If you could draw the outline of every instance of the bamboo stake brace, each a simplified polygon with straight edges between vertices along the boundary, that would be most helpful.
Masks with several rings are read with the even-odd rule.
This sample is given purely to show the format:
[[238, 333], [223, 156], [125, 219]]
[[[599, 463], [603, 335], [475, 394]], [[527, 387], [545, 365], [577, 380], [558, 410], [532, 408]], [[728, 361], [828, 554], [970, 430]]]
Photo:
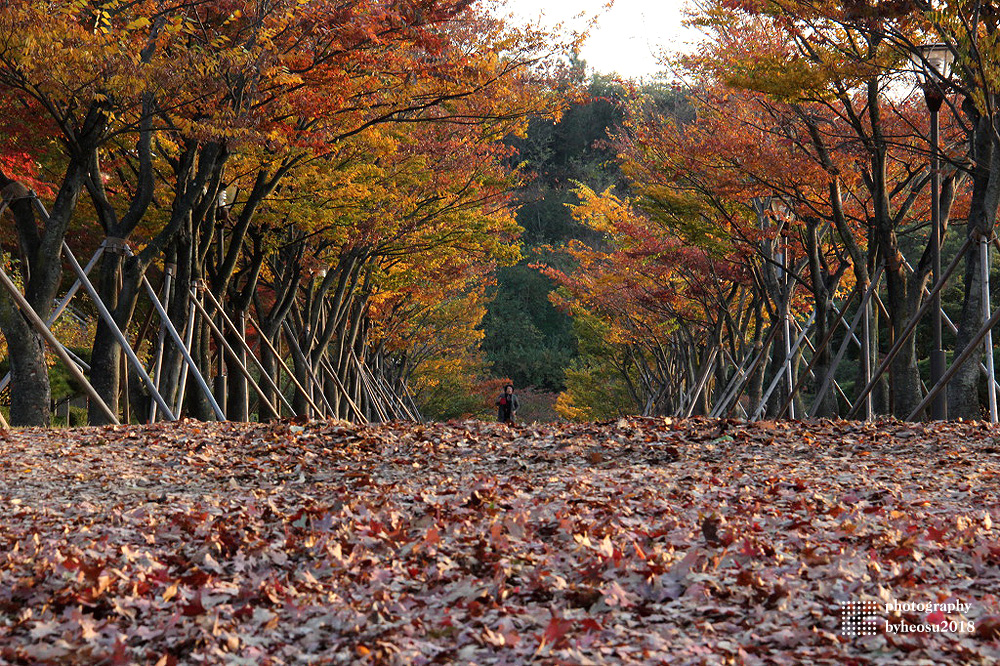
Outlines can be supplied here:
[[[287, 365], [279, 352], [262, 329], [248, 313], [247, 318], [248, 322], [259, 332], [259, 339], [269, 350], [287, 374], [290, 376], [294, 375], [293, 371]], [[335, 411], [327, 399], [322, 390], [320, 390], [320, 397], [328, 409], [328, 414], [332, 417], [336, 416]], [[307, 370], [316, 384], [320, 386], [319, 382], [313, 369], [307, 366]]]
[[789, 344], [787, 352], [780, 371], [776, 374], [767, 390], [753, 414], [750, 420], [757, 420], [764, 412], [768, 401], [771, 395], [780, 382], [787, 377], [786, 369], [790, 366], [806, 335], [812, 329], [815, 319], [816, 313], [813, 311], [808, 321], [806, 326], [796, 340], [794, 344]]
[[[798, 379], [780, 409], [777, 418], [781, 418], [786, 412], [806, 381], [807, 377], [812, 371], [820, 356], [820, 351], [828, 347], [834, 335], [848, 308], [858, 292], [856, 286], [839, 310], [835, 321], [820, 344], [813, 351], [813, 355], [804, 372], [800, 373]], [[813, 406], [819, 405], [818, 399]], [[813, 416], [811, 409], [808, 416]], [[849, 331], [848, 338], [853, 333]]]
[[352, 398], [341, 380], [337, 375], [332, 366], [327, 360], [325, 355], [320, 358], [320, 364], [324, 371], [334, 380], [348, 404], [363, 424], [368, 423], [368, 419]]
[[[154, 305], [161, 305], [157, 308], [160, 319], [160, 326], [157, 341], [157, 346], [153, 368], [153, 374], [158, 389], [162, 392], [163, 384], [161, 376], [167, 324], [168, 319], [162, 305], [169, 302], [173, 277], [177, 268], [172, 264], [166, 264], [163, 287], [163, 298], [162, 302], [151, 288], [144, 273], [142, 279], [149, 296]], [[157, 404], [153, 402], [150, 408], [149, 423], [155, 422]], [[174, 341], [180, 347], [180, 342]]]
[[[194, 333], [197, 322], [197, 311], [193, 302], [190, 302], [189, 309], [188, 318], [185, 331], [185, 341], [183, 347], [190, 354], [193, 344]], [[185, 362], [182, 366], [178, 383], [176, 401], [175, 405], [177, 414], [181, 412], [186, 392], [186, 387], [189, 370], [189, 365]]]
[[[58, 303], [51, 314], [45, 320], [46, 326], [50, 327], [54, 324], [69, 305], [81, 285], [78, 278]], [[89, 274], [103, 253], [103, 245], [98, 247], [91, 259], [84, 268], [84, 273]], [[10, 383], [11, 376], [9, 371], [0, 382], [0, 392]], [[6, 205], [6, 201], [1, 207], [0, 205], [0, 214], [1, 216]], [[89, 371], [89, 365], [85, 368]]]
[[[814, 401], [808, 413], [808, 418], [814, 418], [821, 402], [834, 380], [836, 371], [851, 341], [851, 337], [862, 319], [873, 293], [882, 277], [882, 266], [879, 266], [878, 271], [866, 290], [858, 309], [853, 319], [848, 332], [841, 344], [828, 372], [815, 396]], [[847, 404], [853, 409], [854, 404], [847, 400]]]
[[[861, 403], [869, 394], [877, 383], [885, 373], [907, 339], [913, 332], [924, 315], [933, 303], [933, 295], [941, 290], [957, 266], [972, 242], [972, 238], [968, 237], [949, 266], [939, 278], [937, 282], [930, 291], [931, 298], [927, 299], [914, 315], [881, 363], [857, 399], [856, 403], [847, 415], [847, 419], [854, 417]], [[877, 299], [877, 293], [873, 297]]]
[[958, 370], [972, 354], [983, 350], [980, 346], [985, 337], [1000, 320], [1000, 309], [996, 309], [959, 356], [947, 370], [937, 383], [910, 414], [906, 419], [912, 421], [924, 410], [957, 372]]
[[[83, 286], [90, 296], [101, 316], [110, 329], [131, 363], [153, 397], [158, 403], [170, 420], [176, 420], [172, 412], [157, 390], [141, 362], [135, 354], [124, 335], [106, 307], [93, 285], [73, 254], [67, 243], [63, 239], [61, 248], [64, 255]], [[43, 219], [48, 220], [49, 216], [46, 209], [38, 198], [34, 196], [32, 203]]]

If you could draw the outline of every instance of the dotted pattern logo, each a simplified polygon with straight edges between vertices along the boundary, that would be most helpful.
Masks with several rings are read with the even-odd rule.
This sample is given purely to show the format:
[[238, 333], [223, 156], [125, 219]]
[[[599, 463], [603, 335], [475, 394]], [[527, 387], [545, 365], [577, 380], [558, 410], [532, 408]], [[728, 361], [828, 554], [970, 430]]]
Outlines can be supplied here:
[[841, 634], [848, 636], [871, 636], [877, 634], [879, 618], [877, 614], [879, 605], [874, 601], [841, 601]]

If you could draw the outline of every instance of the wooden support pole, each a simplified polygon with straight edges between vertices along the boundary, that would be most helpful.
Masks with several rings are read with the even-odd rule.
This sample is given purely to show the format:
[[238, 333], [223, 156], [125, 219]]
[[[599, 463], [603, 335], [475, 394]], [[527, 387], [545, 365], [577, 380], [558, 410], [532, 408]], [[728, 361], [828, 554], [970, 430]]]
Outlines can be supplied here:
[[[320, 380], [311, 364], [306, 362], [306, 372], [319, 394], [320, 399], [326, 407], [331, 417], [336, 417], [337, 413], [326, 396], [326, 392], [323, 389], [323, 384]], [[295, 339], [290, 328], [286, 322], [282, 322], [282, 328], [281, 330], [289, 344], [289, 350], [294, 345], [295, 349], [302, 354], [299, 344]], [[274, 354], [290, 377], [295, 375], [278, 353], [276, 349]], [[268, 346], [272, 342], [267, 340]], [[303, 353], [303, 357], [307, 358]]]
[[357, 362], [367, 374], [369, 384], [382, 399], [388, 415], [395, 419], [400, 419], [405, 417], [405, 408], [402, 413], [398, 408], [393, 399], [393, 392], [389, 390], [381, 383], [373, 370], [366, 364], [362, 364], [359, 358], [352, 348], [351, 352]]
[[924, 398], [908, 416], [907, 420], [912, 421], [932, 402], [970, 356], [977, 352], [982, 352], [980, 345], [986, 336], [1000, 320], [1000, 309], [997, 309], [980, 329], [963, 351], [942, 376], [940, 380], [934, 385]]
[[[237, 377], [234, 381], [239, 382], [241, 391], [243, 398], [239, 405], [239, 412], [236, 416], [240, 422], [250, 422], [249, 411], [250, 404], [249, 397], [249, 383], [244, 377]], [[241, 310], [239, 314], [239, 329], [237, 332], [240, 338], [244, 340], [246, 339], [247, 314], [245, 310]]]
[[[247, 316], [249, 323], [257, 329], [262, 344], [266, 346], [278, 362], [281, 367], [290, 377], [294, 377], [294, 373], [285, 362], [278, 350], [263, 332], [260, 326], [256, 324], [252, 317], [248, 314]], [[325, 394], [320, 390], [320, 396], [327, 408], [330, 416], [335, 417], [336, 413], [332, 406], [326, 398]], [[318, 381], [311, 367], [307, 367], [307, 372], [318, 385]]]
[[[877, 369], [859, 396], [854, 406], [848, 414], [847, 418], [854, 417], [863, 399], [867, 397], [878, 381], [885, 373], [891, 363], [902, 348], [904, 343], [915, 329], [926, 312], [934, 302], [934, 298], [927, 298], [908, 323], [901, 335], [895, 341], [889, 352], [879, 365]], [[970, 236], [963, 244], [946, 271], [942, 275], [931, 291], [931, 297], [940, 291], [973, 241]]]
[[[305, 366], [307, 374], [315, 385], [319, 388], [321, 398], [329, 409], [331, 416], [336, 417], [336, 413], [322, 389], [322, 385], [314, 369], [308, 361], [308, 359], [300, 347], [287, 321], [282, 320], [282, 331], [290, 349], [293, 349], [301, 355], [306, 361]], [[293, 373], [282, 360], [282, 365], [291, 377], [294, 377]], [[338, 386], [341, 386], [338, 379]]]
[[173, 324], [170, 320], [164, 307], [158, 299], [154, 290], [144, 274], [141, 280], [159, 316], [164, 327], [179, 350], [185, 363], [194, 376], [196, 381], [209, 402], [217, 418], [221, 421], [226, 421], [226, 415], [217, 401], [191, 355]]
[[805, 382], [806, 379], [813, 369], [819, 357], [819, 351], [826, 349], [851, 303], [857, 294], [857, 290], [855, 285], [846, 301], [838, 312], [836, 319], [824, 338], [816, 348], [812, 357], [804, 372], [801, 373], [798, 380], [789, 394], [778, 413], [777, 418], [783, 417], [797, 394]]
[[336, 373], [324, 354], [320, 359], [320, 365], [327, 374], [337, 385], [348, 404], [362, 423], [367, 423], [368, 419], [352, 398], [341, 380]]
[[[881, 279], [882, 267], [880, 266], [874, 278], [867, 288], [849, 329], [849, 333], [844, 339], [832, 363], [828, 373], [824, 379], [817, 393], [813, 403], [808, 413], [809, 418], [815, 417], [815, 413], [821, 401], [834, 380], [835, 373], [851, 341], [851, 336], [866, 313], [872, 295]], [[848, 401], [848, 405], [854, 406]]]
[[709, 416], [713, 418], [717, 416], [728, 407], [730, 395], [736, 391], [738, 387], [747, 375], [746, 365], [754, 366], [763, 350], [762, 345], [762, 350], [756, 354], [748, 353], [737, 365], [734, 360], [735, 372], [723, 389], [718, 399], [710, 411]]
[[[224, 310], [221, 304], [210, 291], [206, 290], [206, 294], [219, 313], [224, 324], [229, 326], [236, 335], [243, 349], [249, 356], [263, 376], [271, 383], [274, 390], [278, 391], [279, 395], [283, 395], [267, 374], [262, 364], [244, 338], [235, 324]], [[317, 415], [322, 415], [323, 411], [313, 400], [309, 393], [298, 381], [294, 375], [282, 361], [283, 366], [289, 374], [290, 379]], [[290, 410], [295, 411], [289, 403], [285, 401]]]
[[853, 406], [850, 400], [839, 384], [834, 380], [833, 385], [837, 392], [849, 407]]
[[371, 406], [375, 408], [375, 413], [378, 414], [379, 419], [384, 423], [390, 420], [388, 415], [384, 409], [382, 409], [382, 404], [378, 396], [372, 388], [359, 361], [355, 355], [354, 359], [358, 372], [358, 377], [361, 381], [361, 386], [368, 394], [368, 401]]
[[788, 346], [788, 350], [782, 365], [782, 370], [777, 373], [771, 383], [753, 414], [750, 420], [757, 420], [763, 413], [766, 407], [767, 402], [770, 396], [782, 379], [786, 378], [785, 368], [793, 361], [794, 357], [807, 333], [812, 327], [816, 314], [814, 310], [807, 324], [793, 345]]
[[[946, 311], [942, 310], [942, 314], [943, 322], [953, 334], [957, 334], [958, 330], [957, 327], [948, 315]], [[984, 362], [980, 362], [979, 365], [980, 369], [984, 376], [988, 376], [988, 370]], [[995, 391], [1000, 392], [1000, 382], [994, 376], [993, 385]]]
[[[871, 355], [872, 347], [872, 305], [869, 299], [864, 305], [862, 316], [863, 327], [862, 336], [863, 344], [861, 358], [861, 366], [862, 378], [866, 385], [871, 381], [872, 363]], [[872, 420], [874, 416], [874, 406], [870, 390], [864, 398], [865, 412], [865, 420], [868, 421]], [[857, 401], [850, 406], [852, 410], [857, 402]], [[877, 288], [873, 295], [877, 298]]]
[[720, 347], [714, 346], [710, 353], [692, 391], [687, 406], [681, 415], [685, 418], [690, 417], [699, 397], [706, 386], [708, 378], [713, 370], [718, 353]]
[[[77, 279], [68, 291], [58, 303], [51, 314], [46, 318], [45, 323], [47, 327], [51, 327], [58, 319], [68, 306], [74, 296], [81, 286], [79, 279]], [[100, 245], [84, 269], [85, 274], [89, 274], [103, 253], [104, 246]], [[0, 382], [0, 392], [10, 383], [11, 375], [9, 371]], [[5, 203], [3, 207], [0, 207], [0, 214], [2, 214]]]
[[394, 398], [402, 410], [400, 413], [404, 415], [408, 419], [412, 421], [417, 421], [418, 419], [410, 408], [405, 403], [399, 395], [395, 392], [384, 378], [378, 375], [372, 374], [373, 378], [380, 384], [382, 392], [391, 398]]
[[[991, 329], [987, 329], [985, 340], [985, 350], [987, 374], [987, 392], [991, 423], [997, 423], [998, 418], [997, 407], [997, 398], [995, 382], [994, 353]], [[990, 285], [989, 244], [986, 238], [983, 238], [980, 244], [980, 253], [982, 277], [981, 281], [984, 319], [984, 324], [991, 317]]]
[[[135, 354], [124, 335], [106, 307], [87, 275], [76, 259], [65, 240], [62, 243], [62, 252], [82, 285], [88, 293], [97, 308], [100, 315], [105, 321], [128, 358], [151, 394], [171, 420], [176, 420], [171, 411], [157, 390], [145, 369]], [[32, 202], [44, 220], [48, 220], [49, 216], [45, 208], [36, 196]]]
[[[195, 329], [197, 325], [197, 312], [195, 304], [192, 300], [189, 304], [189, 313], [186, 330], [185, 341], [183, 348], [189, 355], [193, 346], [193, 340]], [[180, 380], [178, 384], [177, 397], [175, 405], [177, 414], [181, 414], [186, 391], [186, 386], [189, 369], [189, 364], [182, 364]], [[192, 363], [190, 367], [195, 369], [195, 373], [199, 376], [201, 376], [196, 364]]]
[[68, 355], [66, 353], [59, 342], [30, 305], [3, 269], [0, 266], [0, 283], [13, 299], [24, 316], [49, 345], [66, 366], [73, 378], [83, 386], [89, 397], [94, 400], [113, 424], [120, 425], [119, 419], [112, 411]]
[[420, 423], [424, 423], [423, 417], [412, 396], [409, 391], [405, 380], [401, 378], [400, 382], [404, 392], [404, 395], [410, 403], [410, 407], [412, 407], [412, 412], [416, 419]]
[[[784, 330], [784, 342], [786, 354], [786, 359], [783, 366], [785, 375], [785, 384], [789, 393], [791, 393], [793, 386], [793, 362], [794, 356], [790, 338], [791, 334], [790, 325], [792, 316], [789, 304], [789, 312], [786, 313], [783, 324]], [[801, 341], [800, 337], [796, 342], [793, 350], [797, 352]], [[790, 418], [795, 419], [794, 405], [790, 411]], [[754, 421], [761, 412], [761, 406], [758, 406], [754, 419]], [[770, 395], [772, 389], [769, 388], [767, 394]], [[766, 399], [763, 399], [762, 404], [766, 403]]]
[[839, 325], [845, 330], [845, 335], [848, 335], [856, 347], [860, 350], [862, 346], [862, 342], [857, 336], [856, 331], [852, 331], [850, 327], [845, 318], [841, 317]]
[[[263, 365], [243, 338], [239, 337], [240, 341], [244, 349], [249, 352], [249, 356], [253, 361], [270, 388], [276, 392], [280, 400], [288, 409], [293, 414], [295, 413], [294, 406], [284, 397], [284, 392], [273, 379], [265, 370]], [[222, 313], [224, 320], [236, 331], [235, 325], [224, 312], [221, 305], [210, 291], [206, 289], [205, 292], [211, 301], [213, 306], [217, 311]], [[242, 361], [233, 351], [233, 358], [238, 365], [242, 365]], [[245, 375], [248, 381], [254, 382], [247, 372]], [[295, 382], [296, 386], [300, 386], [291, 373], [290, 374], [293, 382]], [[275, 413], [280, 415], [280, 410], [274, 410]], [[229, 348], [228, 342], [225, 347]], [[310, 399], [310, 404], [314, 405]], [[321, 411], [316, 408], [317, 412]]]
[[719, 417], [726, 413], [731, 402], [738, 400], [746, 383], [753, 375], [763, 361], [770, 346], [779, 329], [776, 323], [772, 323], [768, 333], [762, 343], [761, 349], [756, 355], [747, 370], [743, 372], [741, 368], [730, 383], [731, 385], [710, 414], [711, 417]]
[[368, 399], [370, 403], [375, 409], [382, 422], [390, 421], [386, 412], [382, 407], [378, 395], [374, 390], [365, 373], [365, 369], [352, 348], [350, 352], [358, 372], [362, 384], [368, 393]]
[[156, 388], [144, 367], [137, 357], [111, 314], [107, 309], [99, 295], [73, 254], [68, 245], [63, 241], [62, 250], [71, 267], [78, 277], [118, 342], [152, 396], [169, 420], [173, 421], [177, 419]]
[[[169, 302], [172, 285], [172, 281], [176, 268], [174, 264], [166, 264], [165, 269], [163, 288], [163, 297], [162, 302], [151, 287], [144, 273], [143, 282], [149, 296], [160, 317], [160, 326], [157, 339], [157, 347], [154, 362], [154, 369], [153, 374], [158, 390], [162, 391], [163, 385], [161, 378], [163, 356], [165, 345], [166, 331], [169, 320], [163, 305]], [[156, 419], [157, 402], [153, 401], [150, 408], [149, 422], [154, 423]], [[183, 346], [178, 336], [175, 342], [179, 348]]]
[[366, 370], [368, 374], [369, 382], [379, 396], [381, 396], [388, 414], [394, 420], [403, 420], [408, 418], [405, 408], [401, 411], [398, 403], [398, 399], [394, 400], [393, 392], [387, 389], [375, 372], [366, 366]]
[[280, 412], [272, 405], [258, 384], [254, 381], [247, 368], [239, 361], [239, 357], [226, 340], [209, 314], [197, 299], [194, 289], [189, 294], [189, 298], [211, 329], [220, 340], [226, 353], [228, 353], [241, 372], [251, 385], [264, 405], [271, 409], [272, 413], [279, 414], [280, 417]]

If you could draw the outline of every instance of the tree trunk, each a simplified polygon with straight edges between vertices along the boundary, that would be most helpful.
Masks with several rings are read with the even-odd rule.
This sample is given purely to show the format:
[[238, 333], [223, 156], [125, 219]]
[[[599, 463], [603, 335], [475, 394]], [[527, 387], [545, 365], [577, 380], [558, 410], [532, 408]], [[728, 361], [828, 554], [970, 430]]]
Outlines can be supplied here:
[[[212, 376], [211, 349], [211, 332], [207, 323], [203, 317], [198, 317], [195, 332], [195, 338], [193, 343], [194, 351], [193, 355], [195, 359], [202, 376], [208, 380]], [[215, 414], [207, 398], [196, 384], [193, 379], [189, 377], [186, 395], [186, 404], [191, 417], [203, 421], [216, 420]]]
[[44, 342], [18, 310], [16, 305], [6, 292], [2, 291], [0, 295], [0, 326], [7, 343], [11, 375], [11, 402], [9, 422], [13, 426], [35, 426], [46, 427], [52, 424], [50, 410], [51, 396]]
[[[228, 381], [227, 416], [230, 420], [242, 421], [247, 419], [249, 405], [248, 384], [246, 378], [237, 370], [230, 374]], [[228, 332], [226, 338], [230, 345], [238, 354], [245, 367], [249, 368], [251, 364], [244, 349], [240, 338], [232, 332]], [[241, 312], [235, 322], [238, 326], [242, 325], [243, 317]], [[244, 338], [245, 340], [245, 327], [243, 327]]]
[[[113, 412], [118, 413], [119, 405], [121, 348], [110, 327], [103, 318], [99, 317], [92, 352], [90, 376], [91, 384]], [[118, 286], [122, 263], [122, 254], [109, 250], [102, 254], [100, 279], [97, 289], [102, 300], [109, 311], [113, 313], [117, 308]], [[92, 402], [89, 407], [88, 416], [90, 423], [94, 425], [107, 425], [112, 423], [99, 407]]]
[[[828, 277], [821, 260], [821, 250], [818, 232], [819, 219], [806, 218], [807, 228], [807, 248], [810, 270], [811, 286], [815, 308], [815, 338], [818, 344], [827, 339], [832, 307], [831, 293], [835, 287], [831, 288], [828, 284]], [[813, 370], [816, 381], [816, 389], [829, 372], [832, 361], [829, 342], [816, 350]], [[827, 391], [815, 408], [815, 417], [828, 418], [834, 415], [837, 407], [836, 396], [832, 390]], [[801, 418], [802, 414], [800, 406], [796, 405], [796, 415]]]
[[[41, 234], [35, 217], [31, 192], [21, 184], [0, 173], [3, 198], [9, 202], [9, 209], [14, 218], [23, 257], [21, 264], [25, 298], [41, 319], [45, 320], [48, 316], [61, 279], [61, 256], [63, 239], [83, 184], [85, 170], [79, 158], [70, 162], [49, 216]], [[7, 293], [0, 295], [0, 330], [7, 341], [11, 362], [11, 425], [47, 427], [51, 424], [51, 392], [43, 340], [25, 320]]]
[[[972, 175], [973, 191], [968, 220], [968, 236], [976, 240], [990, 237], [995, 224], [1000, 177], [1000, 153], [995, 146], [994, 133], [987, 118], [979, 115], [973, 104], [962, 105], [974, 126], [972, 148], [974, 167]], [[985, 307], [982, 290], [981, 250], [977, 241], [970, 246], [965, 259], [965, 279], [963, 305], [957, 321], [956, 356], [962, 353], [983, 324]], [[981, 419], [980, 381], [979, 354], [974, 354], [961, 367], [948, 383], [948, 418]]]
[[[265, 345], [261, 347], [261, 362], [265, 374], [276, 380], [278, 376], [277, 370], [279, 363], [268, 347]], [[269, 383], [261, 380], [260, 385], [269, 402], [277, 408], [280, 401], [278, 394], [271, 388]], [[278, 418], [278, 414], [269, 409], [263, 401], [259, 401], [259, 413], [258, 420], [263, 421]], [[266, 335], [276, 349], [280, 351], [280, 335], [265, 328], [258, 334]]]
[[[914, 305], [920, 301], [914, 298], [910, 290], [911, 286], [919, 290], [921, 280], [908, 280], [892, 220], [886, 211], [877, 216], [876, 226], [879, 237], [879, 243], [887, 257], [885, 273], [886, 277], [890, 324], [894, 339], [899, 339], [915, 311]], [[889, 366], [893, 415], [901, 419], [906, 419], [921, 400], [921, 385], [916, 352], [916, 335], [910, 334]]]

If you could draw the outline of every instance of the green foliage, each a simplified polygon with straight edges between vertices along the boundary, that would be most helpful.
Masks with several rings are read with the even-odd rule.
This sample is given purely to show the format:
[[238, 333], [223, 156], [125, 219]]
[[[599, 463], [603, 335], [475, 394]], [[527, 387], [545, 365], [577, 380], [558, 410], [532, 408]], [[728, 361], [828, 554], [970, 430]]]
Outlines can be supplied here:
[[[539, 120], [532, 122], [525, 137], [510, 139], [525, 169], [535, 176], [519, 193], [521, 203], [516, 220], [524, 230], [522, 237], [526, 258], [517, 266], [499, 271], [497, 290], [483, 323], [485, 337], [482, 347], [495, 375], [508, 377], [519, 387], [532, 386], [557, 392], [569, 386], [566, 371], [577, 356], [577, 342], [570, 317], [554, 309], [548, 298], [555, 284], [528, 265], [539, 258], [538, 247], [559, 246], [575, 239], [592, 246], [603, 242], [601, 233], [574, 220], [570, 206], [579, 202], [574, 191], [581, 183], [596, 191], [628, 189], [610, 138], [622, 128], [625, 106], [632, 93], [619, 84], [596, 75], [588, 85], [589, 100], [569, 107], [558, 122]], [[612, 363], [602, 361], [596, 351], [586, 362], [574, 363], [572, 373], [579, 399], [602, 404], [626, 404], [612, 387], [610, 396], [584, 395], [587, 382], [603, 385], [619, 376]], [[673, 87], [644, 88], [642, 97], [651, 108], [684, 122], [693, 118], [693, 111], [682, 93]], [[569, 255], [547, 252], [542, 260], [549, 265], [571, 270]], [[696, 217], [696, 211], [686, 211], [687, 217]]]
[[58, 427], [78, 427], [88, 425], [87, 409], [82, 407], [71, 406], [69, 413], [69, 423], [66, 422], [65, 411], [65, 407], [60, 408], [53, 414], [52, 425]]
[[[71, 376], [63, 363], [56, 359], [48, 368], [48, 372], [52, 401], [56, 402], [83, 394], [83, 388]], [[74, 354], [85, 361], [89, 361], [90, 355], [90, 349], [74, 348], [69, 348]], [[0, 378], [10, 372], [10, 362], [8, 358], [4, 358], [0, 363]]]
[[609, 334], [606, 326], [595, 317], [579, 314], [573, 320], [573, 329], [579, 340], [579, 355], [565, 371], [565, 389], [557, 400], [556, 409], [561, 417], [574, 421], [591, 421], [612, 419], [635, 411], [635, 406], [620, 372], [614, 363], [615, 351], [606, 340]]
[[495, 375], [507, 377], [520, 388], [530, 386], [558, 392], [564, 385], [564, 370], [575, 356], [576, 346], [570, 318], [553, 307], [548, 298], [554, 284], [529, 266], [536, 249], [544, 245], [558, 245], [574, 238], [597, 243], [600, 235], [575, 221], [568, 206], [577, 201], [572, 189], [580, 182], [602, 189], [622, 183], [613, 148], [605, 143], [611, 131], [619, 126], [623, 118], [621, 88], [597, 77], [590, 84], [588, 102], [571, 106], [557, 123], [543, 118], [532, 122], [525, 137], [509, 139], [519, 154], [517, 158], [534, 178], [518, 194], [521, 203], [516, 220], [524, 230], [522, 237], [526, 258], [519, 265], [499, 271], [497, 290], [483, 323], [485, 338], [482, 347]]
[[421, 392], [417, 399], [417, 404], [424, 418], [435, 421], [444, 421], [452, 419], [473, 417], [487, 419], [493, 411], [484, 399], [481, 384], [474, 376], [453, 374], [438, 378], [434, 384]]
[[58, 362], [54, 365], [49, 367], [49, 375], [52, 399], [57, 402], [64, 399], [79, 395], [83, 392], [83, 388], [71, 377], [63, 362]]
[[563, 370], [575, 354], [575, 342], [569, 317], [555, 309], [547, 298], [553, 287], [552, 282], [527, 265], [521, 264], [500, 271], [497, 298], [491, 303], [484, 320], [485, 337], [483, 347], [496, 375], [508, 377], [517, 387], [534, 386], [551, 390], [561, 389], [563, 385]]

